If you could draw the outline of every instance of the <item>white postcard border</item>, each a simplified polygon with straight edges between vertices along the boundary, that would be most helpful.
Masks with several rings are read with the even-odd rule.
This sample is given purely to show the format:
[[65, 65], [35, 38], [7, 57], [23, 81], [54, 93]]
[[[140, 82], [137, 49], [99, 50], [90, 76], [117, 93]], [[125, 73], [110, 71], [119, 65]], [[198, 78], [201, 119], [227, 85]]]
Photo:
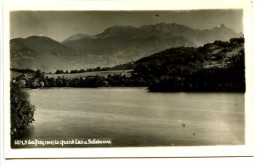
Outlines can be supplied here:
[[[3, 21], [4, 25], [3, 30], [3, 39], [4, 51], [3, 60], [4, 98], [4, 110], [4, 158], [76, 158], [111, 157], [201, 157], [208, 156], [212, 157], [219, 156], [253, 156], [253, 122], [254, 118], [253, 107], [253, 46], [253, 33], [252, 29], [253, 25], [252, 20], [252, 2], [193, 2], [195, 3], [187, 2], [153, 2], [149, 3], [145, 2], [122, 2], [116, 1], [110, 2], [98, 1], [96, 2], [83, 2], [41, 3], [8, 3], [4, 4], [3, 13]], [[246, 63], [246, 82], [245, 105], [245, 118], [246, 122], [245, 127], [246, 144], [243, 146], [200, 146], [178, 147], [133, 147], [111, 148], [63, 148], [19, 149], [10, 149], [10, 73], [9, 44], [9, 12], [17, 10], [113, 10], [143, 10], [198, 10], [200, 9], [243, 9], [244, 13], [244, 29], [245, 41]]]

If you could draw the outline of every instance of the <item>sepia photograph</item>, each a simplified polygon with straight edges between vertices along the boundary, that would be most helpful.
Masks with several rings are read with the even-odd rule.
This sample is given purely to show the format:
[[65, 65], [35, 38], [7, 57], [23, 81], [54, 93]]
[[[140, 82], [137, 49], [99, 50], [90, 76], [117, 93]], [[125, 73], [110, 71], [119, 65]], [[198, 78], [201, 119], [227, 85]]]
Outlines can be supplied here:
[[246, 106], [248, 87], [246, 71], [246, 61], [250, 56], [246, 50], [245, 44], [251, 39], [246, 38], [244, 21], [245, 13], [243, 8], [225, 9], [169, 10], [13, 10], [8, 12], [9, 27], [8, 31], [9, 73], [9, 120], [5, 120], [10, 128], [6, 130], [10, 140], [5, 142], [13, 151], [26, 150], [73, 148], [89, 149], [96, 148], [108, 149], [113, 148], [179, 148], [231, 146], [247, 146], [247, 114]]

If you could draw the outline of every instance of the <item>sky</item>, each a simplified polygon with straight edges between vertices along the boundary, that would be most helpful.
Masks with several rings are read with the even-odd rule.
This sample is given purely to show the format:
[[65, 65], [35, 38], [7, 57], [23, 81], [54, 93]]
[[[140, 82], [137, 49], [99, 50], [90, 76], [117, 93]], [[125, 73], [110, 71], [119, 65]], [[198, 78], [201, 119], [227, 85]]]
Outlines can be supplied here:
[[57, 41], [62, 41], [73, 34], [80, 33], [91, 35], [99, 34], [109, 27], [116, 26], [130, 26], [139, 27], [146, 25], [161, 23], [175, 23], [188, 26], [195, 29], [210, 29], [216, 26], [223, 24], [228, 27], [231, 28], [237, 32], [243, 32], [243, 10], [190, 10], [188, 11], [116, 11], [14, 11], [10, 13], [10, 38], [26, 38], [33, 35], [49, 37]]

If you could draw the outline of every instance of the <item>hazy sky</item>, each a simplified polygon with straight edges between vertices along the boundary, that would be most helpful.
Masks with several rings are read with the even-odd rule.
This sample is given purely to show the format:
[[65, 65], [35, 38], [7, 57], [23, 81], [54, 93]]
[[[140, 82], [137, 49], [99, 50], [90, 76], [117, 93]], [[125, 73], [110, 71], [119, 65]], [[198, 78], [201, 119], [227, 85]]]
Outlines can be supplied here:
[[231, 28], [237, 32], [243, 32], [243, 10], [198, 10], [196, 11], [133, 11], [129, 12], [123, 11], [106, 11], [108, 12], [100, 11], [29, 11], [19, 11], [11, 12], [10, 17], [10, 35], [11, 39], [20, 37], [23, 38], [34, 35], [41, 35], [46, 36], [58, 41], [61, 41], [73, 34], [78, 33], [83, 33], [91, 35], [97, 34], [103, 32], [106, 28], [117, 25], [130, 25], [136, 27], [164, 22], [165, 23], [175, 23], [185, 25], [195, 29], [210, 29], [223, 23], [228, 27]]

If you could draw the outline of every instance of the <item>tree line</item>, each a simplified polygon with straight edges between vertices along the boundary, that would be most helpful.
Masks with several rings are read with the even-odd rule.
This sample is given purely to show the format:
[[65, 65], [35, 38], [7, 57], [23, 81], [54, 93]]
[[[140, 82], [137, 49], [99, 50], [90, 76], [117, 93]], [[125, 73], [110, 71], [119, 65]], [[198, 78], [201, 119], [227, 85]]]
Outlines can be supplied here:
[[130, 70], [134, 68], [134, 61], [124, 64], [117, 65], [113, 67], [99, 67], [93, 68], [83, 69], [77, 70], [79, 69], [75, 69], [68, 71], [70, 70], [64, 70], [60, 69], [56, 70], [55, 74], [70, 74], [77, 73], [90, 72], [103, 71], [120, 70]]
[[119, 87], [123, 86], [127, 87], [146, 86], [148, 86], [147, 85], [144, 79], [136, 75], [132, 75], [131, 77], [128, 77], [124, 75], [119, 74], [109, 75], [107, 77], [95, 75], [95, 76], [78, 77], [74, 78], [67, 78], [58, 76], [57, 78], [45, 76], [46, 75], [42, 72], [40, 76], [40, 77], [27, 78], [23, 75], [20, 76], [13, 79], [22, 83], [24, 88], [30, 88], [51, 87], [94, 87], [92, 88], [99, 87]]

